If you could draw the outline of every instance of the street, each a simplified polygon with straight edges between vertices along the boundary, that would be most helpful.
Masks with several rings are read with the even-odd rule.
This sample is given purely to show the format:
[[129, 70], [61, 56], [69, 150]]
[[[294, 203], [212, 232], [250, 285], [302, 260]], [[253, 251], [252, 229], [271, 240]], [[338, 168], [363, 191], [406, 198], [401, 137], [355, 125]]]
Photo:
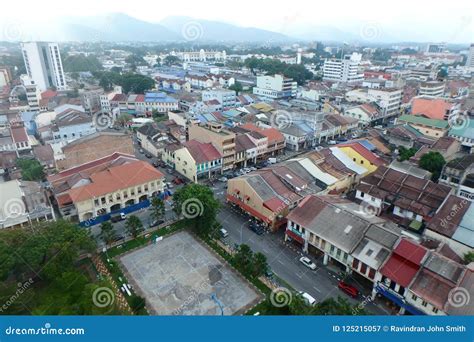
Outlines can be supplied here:
[[[226, 230], [228, 231], [229, 235], [224, 241], [231, 246], [238, 245], [243, 243], [248, 245], [255, 252], [262, 252], [267, 258], [268, 263], [274, 273], [296, 290], [306, 292], [312, 296], [319, 302], [331, 297], [335, 297], [340, 296], [347, 299], [353, 304], [359, 304], [363, 302], [366, 295], [370, 294], [370, 291], [364, 290], [361, 286], [357, 286], [360, 291], [364, 294], [363, 298], [354, 299], [339, 290], [337, 286], [341, 276], [337, 272], [322, 264], [322, 258], [317, 259], [313, 256], [306, 255], [292, 245], [284, 243], [284, 236], [283, 231], [276, 233], [265, 233], [259, 236], [248, 228], [249, 218], [238, 210], [231, 207], [225, 203], [225, 196], [224, 183], [217, 183], [213, 188], [216, 196], [222, 204], [218, 219]], [[364, 308], [372, 314], [383, 315], [391, 314], [386, 309], [372, 302], [366, 301]], [[300, 262], [299, 259], [303, 255], [308, 256], [317, 266], [317, 270], [311, 270]]]

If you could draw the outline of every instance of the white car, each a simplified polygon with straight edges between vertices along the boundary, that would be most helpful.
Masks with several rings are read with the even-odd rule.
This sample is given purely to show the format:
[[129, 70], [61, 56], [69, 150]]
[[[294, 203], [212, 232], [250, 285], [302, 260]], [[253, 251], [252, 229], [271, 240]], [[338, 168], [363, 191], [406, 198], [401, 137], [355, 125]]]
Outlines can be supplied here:
[[316, 299], [307, 293], [305, 292], [300, 291], [299, 293], [308, 304], [312, 306], [316, 304]]
[[315, 270], [317, 268], [316, 264], [313, 263], [309, 258], [305, 257], [301, 257], [299, 260], [301, 263], [312, 270]]

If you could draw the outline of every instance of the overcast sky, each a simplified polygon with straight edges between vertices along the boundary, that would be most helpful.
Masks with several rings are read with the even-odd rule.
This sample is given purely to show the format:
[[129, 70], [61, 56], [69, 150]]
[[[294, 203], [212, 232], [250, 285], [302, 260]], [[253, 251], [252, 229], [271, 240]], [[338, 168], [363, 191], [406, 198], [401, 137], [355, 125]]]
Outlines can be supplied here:
[[459, 42], [465, 43], [474, 40], [473, 0], [428, 1], [424, 0], [398, 0], [394, 1], [368, 0], [342, 0], [332, 1], [302, 0], [291, 1], [267, 0], [234, 0], [230, 1], [202, 0], [178, 0], [174, 1], [146, 0], [45, 0], [38, 1], [28, 0], [19, 1], [7, 0], [2, 2], [0, 21], [11, 21], [17, 18], [31, 22], [43, 21], [50, 22], [66, 16], [90, 16], [116, 12], [121, 12], [146, 21], [157, 22], [168, 16], [188, 16], [204, 19], [217, 20], [245, 26], [252, 26], [287, 33], [303, 31], [310, 26], [328, 26], [351, 31], [362, 29], [366, 25], [377, 25], [381, 31], [396, 38], [407, 39], [411, 36], [434, 41]]

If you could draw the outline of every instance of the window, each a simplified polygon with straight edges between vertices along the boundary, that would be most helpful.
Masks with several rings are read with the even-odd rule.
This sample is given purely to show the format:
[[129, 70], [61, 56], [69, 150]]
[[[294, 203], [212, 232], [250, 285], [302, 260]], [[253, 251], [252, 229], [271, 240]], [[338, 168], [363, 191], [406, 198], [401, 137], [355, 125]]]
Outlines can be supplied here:
[[439, 310], [437, 308], [433, 307], [433, 310], [432, 308], [433, 313], [438, 313]]
[[425, 307], [426, 307], [428, 303], [424, 300], [422, 302], [422, 306]]
[[419, 298], [414, 294], [412, 294], [412, 300], [415, 301]]

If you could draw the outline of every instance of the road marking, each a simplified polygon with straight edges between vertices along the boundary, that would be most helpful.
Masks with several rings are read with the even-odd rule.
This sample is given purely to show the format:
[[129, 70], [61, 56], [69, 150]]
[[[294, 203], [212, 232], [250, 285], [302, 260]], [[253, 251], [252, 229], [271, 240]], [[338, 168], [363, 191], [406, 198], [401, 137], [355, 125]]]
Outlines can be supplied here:
[[322, 292], [317, 288], [318, 287], [313, 286], [314, 289], [320, 293]]
[[278, 260], [277, 260], [280, 264], [285, 265], [279, 258]]

